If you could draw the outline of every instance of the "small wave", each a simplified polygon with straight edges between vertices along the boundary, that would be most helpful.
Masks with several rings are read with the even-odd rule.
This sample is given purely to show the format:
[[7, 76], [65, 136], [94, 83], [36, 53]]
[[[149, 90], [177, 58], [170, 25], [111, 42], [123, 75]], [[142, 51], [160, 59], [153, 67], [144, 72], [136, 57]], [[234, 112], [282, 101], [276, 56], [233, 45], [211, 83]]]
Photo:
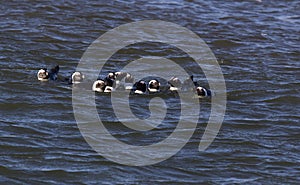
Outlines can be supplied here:
[[239, 47], [243, 45], [241, 42], [234, 41], [230, 40], [216, 40], [211, 43], [211, 44], [216, 47], [223, 48], [228, 48]]

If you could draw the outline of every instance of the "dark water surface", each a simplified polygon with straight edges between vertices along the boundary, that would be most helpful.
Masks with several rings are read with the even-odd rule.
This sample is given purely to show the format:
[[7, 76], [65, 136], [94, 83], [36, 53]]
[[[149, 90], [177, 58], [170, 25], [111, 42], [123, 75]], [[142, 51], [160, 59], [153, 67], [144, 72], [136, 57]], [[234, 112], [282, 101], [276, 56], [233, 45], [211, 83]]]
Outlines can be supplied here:
[[[60, 1], [23, 1], [2, 1], [0, 8], [0, 85], [1, 98], [0, 103], [0, 184], [7, 184], [298, 184], [300, 180], [300, 127], [299, 123], [300, 97], [300, 2], [296, 0], [282, 1], [202, 1], [187, 0], [165, 1]], [[205, 152], [198, 152], [198, 145], [209, 114], [210, 101], [205, 101], [201, 104], [203, 108], [197, 129], [190, 141], [181, 151], [171, 158], [155, 165], [143, 167], [131, 167], [116, 164], [97, 154], [85, 141], [80, 133], [73, 115], [72, 102], [72, 86], [62, 82], [54, 82], [42, 83], [37, 81], [36, 74], [38, 69], [60, 64], [62, 76], [68, 76], [74, 71], [82, 55], [89, 45], [102, 34], [117, 26], [134, 21], [151, 19], [169, 21], [188, 28], [204, 39], [217, 57], [226, 81], [228, 101], [225, 119], [221, 129], [214, 143]], [[186, 60], [185, 56], [176, 56], [164, 47], [144, 51], [142, 46], [137, 46], [120, 53], [122, 60], [130, 60], [131, 54], [167, 56], [181, 60]], [[132, 132], [122, 131], [113, 119], [107, 116], [106, 124], [119, 139], [130, 141], [152, 139], [150, 137]], [[170, 133], [176, 126], [175, 122], [169, 121], [153, 136], [160, 137]], [[105, 104], [100, 102], [104, 99], [101, 95], [96, 98], [99, 112], [110, 114]], [[195, 76], [200, 81], [202, 76]], [[173, 107], [174, 115], [177, 108]]]

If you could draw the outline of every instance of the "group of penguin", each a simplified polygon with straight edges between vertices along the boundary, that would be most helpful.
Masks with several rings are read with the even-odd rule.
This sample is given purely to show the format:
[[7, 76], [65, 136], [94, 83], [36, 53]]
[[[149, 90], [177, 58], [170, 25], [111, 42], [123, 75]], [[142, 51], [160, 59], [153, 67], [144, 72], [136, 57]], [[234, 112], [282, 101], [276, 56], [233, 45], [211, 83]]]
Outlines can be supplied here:
[[[93, 91], [103, 93], [101, 92], [107, 93], [111, 92], [117, 89], [121, 89], [123, 90], [130, 91], [135, 94], [148, 94], [162, 92], [162, 88], [160, 83], [158, 79], [152, 79], [148, 81], [140, 80], [134, 83], [134, 77], [130, 73], [124, 72], [111, 72], [103, 79], [98, 79], [93, 83], [92, 88]], [[177, 92], [183, 90], [188, 91], [186, 90], [194, 91], [197, 96], [202, 97], [208, 97], [212, 96], [212, 92], [208, 89], [204, 87], [201, 87], [198, 83], [194, 81], [193, 76], [189, 76], [191, 77], [183, 82], [181, 82], [179, 78], [173, 77], [169, 80], [166, 90], [172, 92]], [[57, 65], [49, 71], [45, 68], [38, 70], [37, 77], [39, 81], [57, 80], [58, 78], [59, 66]], [[63, 79], [67, 81], [71, 84], [78, 84], [84, 81], [84, 75], [80, 72], [73, 72], [70, 78]]]

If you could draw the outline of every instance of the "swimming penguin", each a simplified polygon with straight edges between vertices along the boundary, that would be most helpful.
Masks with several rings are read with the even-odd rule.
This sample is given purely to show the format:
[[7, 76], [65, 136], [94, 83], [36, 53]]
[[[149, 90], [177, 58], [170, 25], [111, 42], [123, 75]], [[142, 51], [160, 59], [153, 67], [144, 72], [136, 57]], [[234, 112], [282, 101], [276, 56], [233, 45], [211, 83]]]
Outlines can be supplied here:
[[48, 72], [46, 68], [40, 69], [37, 74], [37, 77], [39, 81], [48, 81], [49, 79], [52, 80], [57, 80], [57, 75], [59, 71], [59, 67], [58, 65], [56, 66], [49, 71], [51, 72]]
[[111, 86], [112, 87], [116, 85], [114, 84], [116, 79], [115, 73], [110, 72], [105, 78], [104, 80], [106, 84], [106, 86]]
[[92, 89], [93, 91], [98, 92], [104, 92], [105, 90], [105, 82], [102, 80], [96, 80], [93, 84]]
[[168, 82], [169, 86], [169, 90], [172, 91], [177, 91], [181, 90], [182, 84], [182, 83], [179, 78], [175, 77], [172, 77]]
[[122, 72], [118, 71], [120, 72], [115, 72], [114, 75], [115, 75], [115, 79], [120, 81], [124, 78], [126, 77], [127, 73], [126, 72]]
[[80, 72], [76, 72], [78, 71], [75, 72], [72, 74], [70, 80], [69, 78], [69, 83], [73, 84], [77, 84], [81, 83], [84, 79], [85, 78], [83, 74]]
[[159, 92], [160, 90], [160, 84], [158, 80], [156, 79], [152, 79], [154, 80], [150, 80], [148, 84], [148, 91], [151, 93]]
[[109, 72], [106, 78], [108, 78], [114, 80], [116, 79], [116, 77], [115, 73], [111, 72]]
[[125, 82], [124, 87], [125, 85], [125, 90], [132, 90], [134, 83], [134, 77], [129, 73], [127, 73], [125, 78]]
[[133, 89], [135, 94], [145, 94], [147, 90], [147, 85], [145, 81], [141, 80], [139, 81], [134, 84], [134, 88]]
[[212, 94], [210, 90], [204, 87], [199, 87], [201, 86], [197, 87], [196, 88], [196, 92], [199, 97], [210, 97]]
[[[127, 90], [131, 90], [134, 82], [134, 78], [133, 77], [130, 73], [124, 72], [115, 72], [115, 85], [116, 87], [114, 88], [118, 89]], [[125, 83], [123, 85], [123, 81], [124, 79]]]
[[107, 78], [107, 76], [104, 80], [105, 86], [109, 86], [113, 88], [115, 84], [114, 85], [115, 81], [115, 80], [111, 78]]

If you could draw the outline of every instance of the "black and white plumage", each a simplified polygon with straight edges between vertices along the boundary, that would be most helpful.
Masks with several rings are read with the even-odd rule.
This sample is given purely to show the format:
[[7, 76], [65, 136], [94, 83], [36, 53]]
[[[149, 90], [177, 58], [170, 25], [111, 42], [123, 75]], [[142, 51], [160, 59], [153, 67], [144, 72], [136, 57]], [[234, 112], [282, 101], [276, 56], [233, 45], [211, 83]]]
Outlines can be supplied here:
[[37, 74], [37, 77], [39, 81], [48, 81], [49, 79], [52, 80], [57, 80], [57, 76], [59, 71], [59, 67], [58, 65], [56, 66], [49, 71], [51, 72], [48, 72], [46, 68], [40, 69]]
[[104, 79], [105, 80], [101, 80], [104, 82], [104, 91], [102, 92], [112, 92], [116, 86], [115, 81], [116, 78], [115, 73], [110, 72]]
[[170, 92], [171, 91], [177, 91], [181, 90], [182, 86], [182, 83], [179, 78], [175, 77], [172, 77], [168, 82]]
[[39, 81], [48, 81], [49, 77], [49, 75], [46, 68], [42, 68], [44, 69], [40, 69], [37, 74], [37, 77]]
[[145, 81], [141, 80], [137, 82], [134, 84], [134, 86], [133, 90], [135, 94], [145, 94], [147, 90], [147, 85]]
[[110, 72], [106, 77], [104, 80], [106, 84], [106, 86], [116, 87], [115, 86], [116, 77], [115, 73]]
[[199, 87], [196, 88], [196, 92], [199, 97], [210, 97], [212, 94], [210, 90], [204, 87], [199, 86]]
[[160, 84], [158, 80], [156, 79], [152, 79], [154, 80], [150, 80], [148, 84], [148, 91], [151, 93], [159, 92], [160, 90]]
[[97, 80], [93, 83], [92, 90], [96, 92], [111, 92], [115, 89], [112, 87], [113, 81], [112, 83], [109, 79], [101, 80], [103, 79], [99, 79]]
[[98, 92], [104, 92], [105, 90], [105, 82], [102, 80], [96, 80], [93, 84], [92, 89], [93, 91]]
[[193, 91], [199, 96], [197, 97], [208, 97], [212, 96], [212, 94], [211, 90], [208, 89], [202, 86], [201, 87], [197, 81], [194, 81], [194, 78], [192, 74], [190, 77], [190, 78], [185, 80], [183, 86], [183, 88], [184, 90]]
[[134, 77], [129, 73], [127, 73], [124, 81], [125, 83], [124, 84], [125, 90], [132, 90], [134, 83]]
[[[128, 90], [132, 90], [134, 84], [134, 80], [133, 76], [129, 73], [125, 72], [116, 72], [115, 75], [116, 79], [115, 84], [116, 84], [116, 88], [120, 88], [121, 86], [121, 89]], [[121, 83], [124, 81], [124, 84]]]
[[108, 73], [109, 74], [105, 77], [113, 80], [117, 79], [116, 78], [116, 77], [115, 73], [112, 72]]
[[85, 77], [81, 72], [75, 71], [77, 72], [72, 73], [70, 80], [69, 78], [69, 83], [74, 84], [78, 84], [82, 82], [83, 82], [83, 81]]
[[124, 72], [122, 72], [118, 71], [120, 72], [115, 72], [114, 75], [115, 75], [115, 79], [120, 81], [124, 78], [125, 78], [128, 73]]
[[131, 90], [133, 85], [134, 80], [132, 76], [128, 73], [124, 72], [111, 72], [103, 79], [105, 80], [99, 79], [93, 83], [92, 90], [96, 92], [111, 92], [116, 90], [117, 89], [123, 89], [124, 91], [124, 86], [121, 82], [125, 77], [125, 85], [131, 83], [129, 88], [125, 86], [126, 91], [127, 90]]

